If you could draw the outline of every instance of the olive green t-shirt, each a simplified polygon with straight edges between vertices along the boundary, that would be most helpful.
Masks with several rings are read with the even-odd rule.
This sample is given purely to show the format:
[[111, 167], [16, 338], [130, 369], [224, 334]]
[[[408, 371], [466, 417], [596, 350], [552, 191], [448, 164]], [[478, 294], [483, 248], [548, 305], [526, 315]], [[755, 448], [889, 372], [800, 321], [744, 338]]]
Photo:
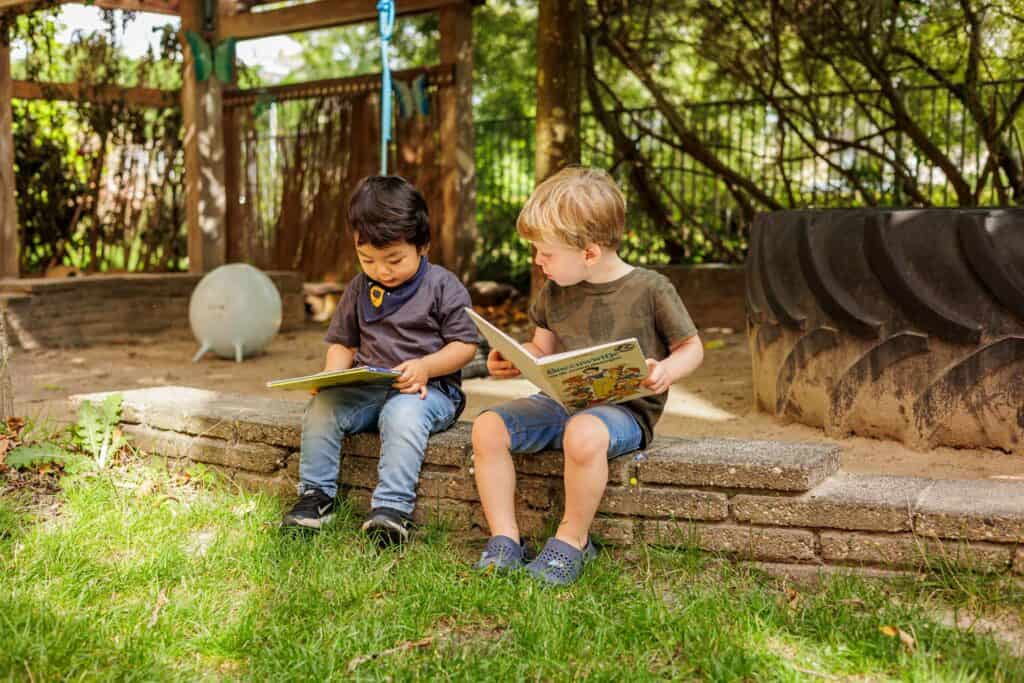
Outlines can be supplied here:
[[[636, 268], [615, 281], [597, 284], [583, 282], [563, 288], [552, 281], [546, 282], [530, 309], [529, 314], [533, 323], [554, 333], [557, 341], [556, 352], [570, 351], [631, 337], [637, 338], [645, 357], [661, 360], [668, 356], [671, 348], [697, 333], [697, 329], [672, 283], [662, 274], [642, 268]], [[634, 400], [620, 404], [634, 414], [643, 430], [645, 446], [651, 441], [654, 426], [662, 414], [667, 398], [667, 392]]]

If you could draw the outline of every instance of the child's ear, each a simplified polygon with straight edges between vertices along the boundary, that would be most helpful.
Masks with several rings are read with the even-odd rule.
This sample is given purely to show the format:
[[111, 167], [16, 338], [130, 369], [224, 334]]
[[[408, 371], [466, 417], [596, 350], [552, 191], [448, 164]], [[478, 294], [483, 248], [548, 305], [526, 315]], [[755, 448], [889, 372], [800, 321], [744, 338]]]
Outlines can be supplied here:
[[418, 255], [421, 256], [428, 254], [430, 246], [429, 242], [418, 248]]
[[583, 253], [585, 261], [588, 265], [595, 263], [599, 260], [602, 254], [602, 247], [595, 243], [590, 243], [584, 248]]

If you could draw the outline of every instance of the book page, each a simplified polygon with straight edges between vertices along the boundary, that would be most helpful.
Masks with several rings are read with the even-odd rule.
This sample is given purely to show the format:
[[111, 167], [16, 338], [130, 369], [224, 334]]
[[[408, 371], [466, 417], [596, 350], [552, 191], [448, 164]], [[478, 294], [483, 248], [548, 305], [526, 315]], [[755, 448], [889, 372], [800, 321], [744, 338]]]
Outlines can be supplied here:
[[344, 370], [324, 371], [303, 376], [270, 381], [266, 383], [266, 387], [287, 390], [309, 390], [327, 387], [353, 384], [386, 383], [392, 382], [401, 374], [385, 368], [367, 367], [356, 367]]
[[640, 384], [649, 375], [644, 356], [636, 339], [628, 339], [582, 350], [546, 357], [541, 360], [540, 366], [558, 394], [554, 397], [562, 403], [570, 413], [596, 405], [622, 402], [652, 394], [650, 390]]
[[487, 340], [491, 347], [498, 350], [506, 360], [511, 361], [524, 377], [557, 400], [557, 395], [551, 393], [555, 388], [547, 379], [536, 358], [519, 343], [489, 322], [470, 308], [464, 308], [481, 333]]

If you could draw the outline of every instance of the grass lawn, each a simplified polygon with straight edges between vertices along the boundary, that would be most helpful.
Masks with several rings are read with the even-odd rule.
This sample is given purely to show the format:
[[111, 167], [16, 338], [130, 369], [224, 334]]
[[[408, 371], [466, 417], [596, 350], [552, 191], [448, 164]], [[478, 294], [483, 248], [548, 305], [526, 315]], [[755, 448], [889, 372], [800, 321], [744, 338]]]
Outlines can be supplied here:
[[690, 550], [605, 551], [571, 590], [544, 589], [522, 576], [488, 578], [469, 571], [473, 551], [438, 527], [425, 528], [406, 550], [378, 551], [359, 534], [357, 516], [343, 513], [327, 532], [310, 539], [281, 536], [276, 527], [284, 503], [274, 498], [242, 493], [199, 476], [174, 476], [131, 460], [127, 465], [62, 479], [60, 491], [42, 504], [10, 488], [0, 501], [0, 678], [37, 681], [67, 679], [165, 680], [238, 679], [255, 680], [400, 679], [782, 680], [1024, 681], [1024, 663], [1012, 656], [1005, 642], [956, 626], [944, 614], [1018, 618], [1024, 611], [1024, 589], [1011, 579], [940, 573], [896, 583], [834, 577], [815, 587], [799, 587], [752, 569]]

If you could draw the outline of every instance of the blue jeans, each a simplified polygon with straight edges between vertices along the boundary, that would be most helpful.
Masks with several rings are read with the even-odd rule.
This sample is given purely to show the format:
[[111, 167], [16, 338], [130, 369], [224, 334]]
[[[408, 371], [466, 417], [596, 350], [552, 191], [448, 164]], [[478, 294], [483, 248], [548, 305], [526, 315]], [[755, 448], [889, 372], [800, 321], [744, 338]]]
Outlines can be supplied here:
[[378, 468], [378, 482], [372, 497], [372, 507], [389, 507], [411, 515], [415, 507], [417, 486], [428, 437], [451, 426], [456, 416], [456, 404], [443, 391], [430, 384], [425, 400], [417, 394], [401, 394], [390, 385], [373, 385], [336, 387], [320, 390], [308, 403], [303, 419], [301, 448], [299, 493], [315, 488], [334, 498], [337, 494], [342, 444], [348, 434], [377, 430], [381, 433], [381, 450]]
[[[539, 393], [525, 398], [519, 399], [488, 409], [501, 417], [509, 433], [512, 453], [534, 453], [547, 449], [561, 449], [565, 426], [571, 417], [563, 406], [543, 393]], [[643, 437], [642, 429], [633, 414], [620, 405], [600, 405], [580, 411], [573, 415], [587, 414], [595, 416], [603, 422], [609, 433], [608, 460], [640, 448]]]

